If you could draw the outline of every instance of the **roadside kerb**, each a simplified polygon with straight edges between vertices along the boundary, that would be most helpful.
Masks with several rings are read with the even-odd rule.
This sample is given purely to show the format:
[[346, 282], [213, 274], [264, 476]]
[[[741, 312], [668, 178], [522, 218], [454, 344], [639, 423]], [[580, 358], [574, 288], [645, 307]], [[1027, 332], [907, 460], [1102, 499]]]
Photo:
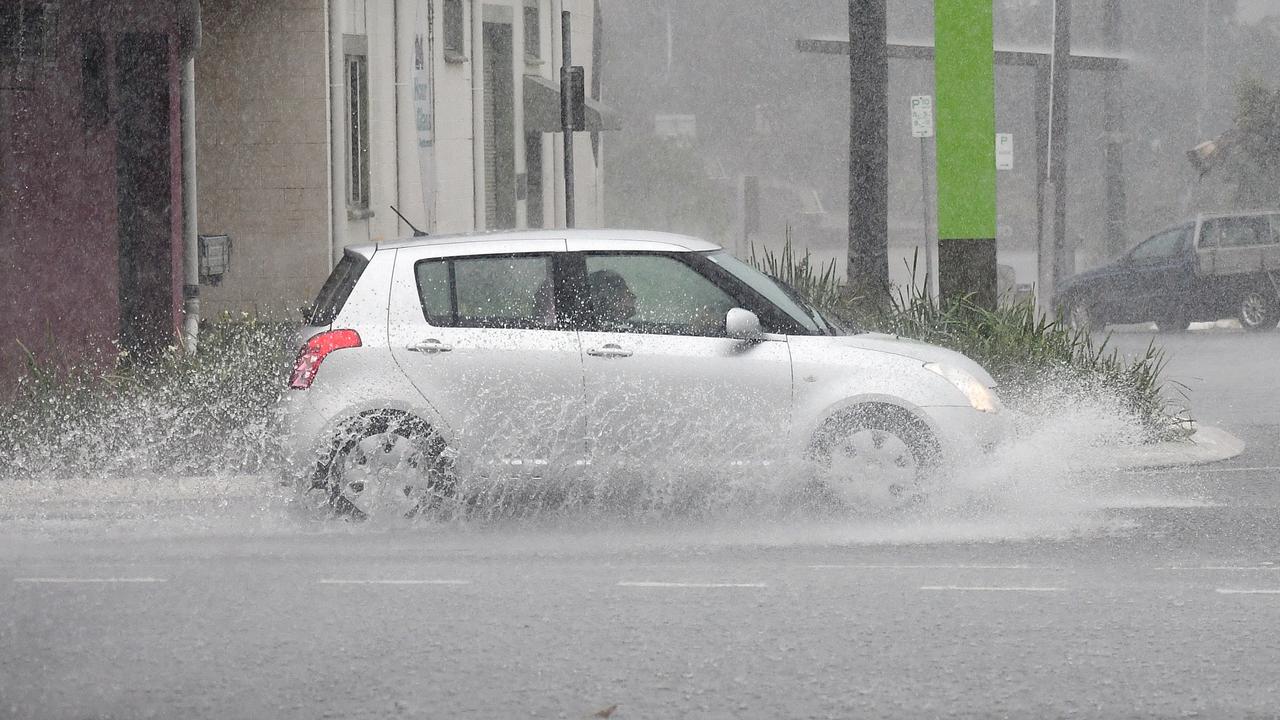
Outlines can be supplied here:
[[1220, 428], [1197, 424], [1191, 436], [1187, 439], [1142, 445], [1118, 446], [1110, 449], [1105, 458], [1099, 460], [1098, 465], [1121, 469], [1132, 469], [1163, 468], [1199, 465], [1227, 460], [1239, 456], [1245, 449], [1245, 441]]

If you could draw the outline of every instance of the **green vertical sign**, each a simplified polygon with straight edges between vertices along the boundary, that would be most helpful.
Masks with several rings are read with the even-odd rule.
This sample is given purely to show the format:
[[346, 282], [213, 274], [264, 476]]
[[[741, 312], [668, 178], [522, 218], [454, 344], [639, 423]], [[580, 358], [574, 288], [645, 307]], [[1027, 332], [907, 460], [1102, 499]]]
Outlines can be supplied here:
[[981, 305], [995, 306], [996, 173], [995, 152], [995, 61], [993, 27], [993, 0], [935, 0], [935, 52], [936, 138], [940, 293], [943, 299], [972, 294]]

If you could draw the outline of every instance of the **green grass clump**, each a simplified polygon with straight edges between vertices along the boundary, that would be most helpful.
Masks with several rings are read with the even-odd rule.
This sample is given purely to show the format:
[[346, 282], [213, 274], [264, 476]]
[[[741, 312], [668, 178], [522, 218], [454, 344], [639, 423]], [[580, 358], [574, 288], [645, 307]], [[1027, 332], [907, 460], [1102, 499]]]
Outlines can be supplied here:
[[191, 355], [176, 346], [165, 348], [147, 362], [135, 362], [124, 354], [109, 373], [89, 368], [66, 368], [41, 359], [26, 347], [27, 367], [12, 396], [0, 403], [0, 476], [23, 479], [77, 476], [143, 476], [163, 474], [210, 474], [259, 471], [275, 452], [274, 406], [282, 391], [291, 352], [289, 327], [246, 317], [223, 317], [202, 327], [199, 350]]

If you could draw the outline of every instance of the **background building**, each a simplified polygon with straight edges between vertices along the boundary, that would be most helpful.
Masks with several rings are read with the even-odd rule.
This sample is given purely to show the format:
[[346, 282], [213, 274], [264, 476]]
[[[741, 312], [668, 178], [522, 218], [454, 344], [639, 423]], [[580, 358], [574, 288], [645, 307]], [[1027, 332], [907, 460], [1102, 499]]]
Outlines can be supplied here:
[[[230, 311], [286, 316], [309, 301], [345, 245], [380, 241], [413, 234], [390, 208], [394, 206], [417, 227], [433, 234], [484, 229], [563, 226], [564, 222], [562, 140], [551, 132], [559, 127], [560, 11], [571, 11], [573, 63], [586, 66], [588, 87], [599, 97], [598, 53], [601, 25], [594, 0], [204, 0], [204, 41], [196, 65], [200, 233], [230, 235], [233, 245], [232, 264], [221, 284], [201, 290], [204, 317]], [[575, 144], [576, 224], [587, 227], [601, 223], [602, 148], [583, 134]], [[612, 124], [593, 102], [588, 125], [597, 132]]]
[[113, 358], [114, 342], [138, 354], [175, 339], [182, 296], [182, 231], [180, 87], [180, 62], [194, 50], [199, 10], [195, 0], [122, 0], [108, 4], [92, 0], [0, 0], [0, 379], [10, 379], [24, 366], [22, 346], [68, 365]]

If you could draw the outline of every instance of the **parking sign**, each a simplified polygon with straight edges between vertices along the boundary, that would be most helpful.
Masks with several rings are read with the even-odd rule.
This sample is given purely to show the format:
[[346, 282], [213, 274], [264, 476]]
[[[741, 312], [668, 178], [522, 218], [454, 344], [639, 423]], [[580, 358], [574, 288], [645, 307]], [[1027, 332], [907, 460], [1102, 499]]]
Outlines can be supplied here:
[[913, 137], [922, 138], [932, 137], [934, 133], [933, 122], [933, 104], [932, 97], [927, 95], [911, 96], [911, 124]]

